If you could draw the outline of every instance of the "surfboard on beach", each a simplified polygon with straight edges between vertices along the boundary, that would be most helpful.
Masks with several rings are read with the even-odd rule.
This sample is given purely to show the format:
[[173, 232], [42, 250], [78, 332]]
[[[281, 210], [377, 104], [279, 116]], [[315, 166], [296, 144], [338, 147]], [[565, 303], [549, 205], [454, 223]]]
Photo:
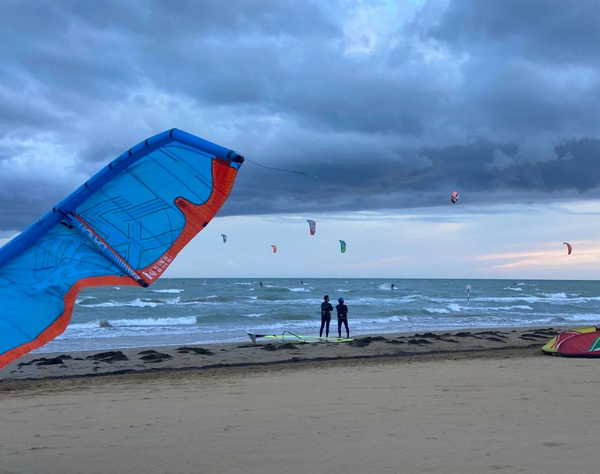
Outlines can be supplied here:
[[352, 338], [340, 338], [334, 337], [328, 338], [300, 335], [290, 332], [285, 332], [281, 334], [257, 334], [248, 332], [247, 334], [253, 344], [257, 344], [257, 339], [265, 339], [276, 342], [300, 342], [309, 343], [332, 342], [334, 343], [351, 342], [355, 339]]

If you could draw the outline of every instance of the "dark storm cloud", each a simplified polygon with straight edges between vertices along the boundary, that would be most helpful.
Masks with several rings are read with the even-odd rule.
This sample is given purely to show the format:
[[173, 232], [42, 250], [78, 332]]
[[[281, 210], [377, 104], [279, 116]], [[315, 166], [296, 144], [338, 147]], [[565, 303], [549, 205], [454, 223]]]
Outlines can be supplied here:
[[464, 55], [468, 57], [463, 67], [463, 83], [460, 92], [462, 99], [459, 104], [469, 118], [462, 123], [471, 130], [484, 129], [492, 139], [500, 134], [521, 141], [531, 134], [549, 134], [555, 141], [577, 135], [592, 133], [600, 117], [600, 86], [598, 74], [598, 57], [594, 46], [600, 38], [600, 4], [594, 1], [575, 2], [566, 9], [564, 2], [549, 0], [482, 2], [469, 0], [451, 3], [438, 24], [429, 28], [423, 28], [421, 32], [440, 42], [457, 56]]
[[434, 37], [446, 41], [471, 53], [495, 59], [517, 57], [529, 61], [545, 61], [552, 65], [569, 64], [597, 64], [599, 60], [596, 46], [600, 40], [600, 31], [598, 27], [599, 3], [595, 0], [582, 0], [566, 3], [561, 0], [505, 0], [497, 2], [481, 2], [477, 0], [463, 0], [450, 3], [439, 24], [429, 31]]
[[[432, 1], [415, 4], [415, 17], [401, 18], [390, 1], [365, 4], [254, 0], [216, 1], [43, 2], [3, 2], [0, 12], [0, 230], [21, 228], [106, 162], [149, 135], [176, 126], [234, 148], [263, 164], [302, 171], [304, 175], [267, 170], [247, 162], [223, 213], [230, 214], [396, 209], [441, 204], [454, 188], [478, 203], [595, 196], [600, 183], [593, 168], [600, 149], [596, 131], [600, 118], [600, 88], [595, 47], [600, 35], [600, 5], [584, 0], [568, 5], [549, 1]], [[380, 9], [371, 21], [349, 27], [364, 8]]]
[[567, 140], [553, 150], [553, 159], [532, 162], [519, 156], [519, 148], [511, 144], [496, 144], [485, 141], [462, 145], [423, 149], [420, 162], [418, 167], [411, 167], [400, 159], [369, 158], [368, 162], [352, 154], [337, 154], [336, 160], [312, 165], [304, 168], [305, 175], [282, 176], [281, 172], [265, 170], [248, 164], [238, 180], [237, 198], [228, 203], [225, 212], [229, 214], [253, 213], [252, 208], [262, 208], [265, 192], [271, 193], [269, 212], [311, 212], [410, 208], [442, 205], [448, 202], [450, 191], [459, 190], [465, 203], [526, 203], [532, 200], [555, 198], [599, 197], [600, 175], [597, 171], [600, 152], [600, 139]]

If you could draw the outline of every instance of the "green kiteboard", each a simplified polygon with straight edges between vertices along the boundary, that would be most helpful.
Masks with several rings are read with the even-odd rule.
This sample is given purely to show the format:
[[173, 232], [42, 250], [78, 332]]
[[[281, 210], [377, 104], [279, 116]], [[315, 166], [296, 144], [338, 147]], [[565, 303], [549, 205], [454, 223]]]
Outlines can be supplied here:
[[354, 340], [353, 338], [337, 338], [339, 337], [326, 338], [311, 336], [299, 335], [289, 331], [285, 331], [281, 334], [265, 334], [247, 333], [253, 344], [257, 344], [257, 339], [263, 338], [266, 339], [279, 342], [294, 342], [315, 343], [330, 342], [337, 343], [350, 342]]

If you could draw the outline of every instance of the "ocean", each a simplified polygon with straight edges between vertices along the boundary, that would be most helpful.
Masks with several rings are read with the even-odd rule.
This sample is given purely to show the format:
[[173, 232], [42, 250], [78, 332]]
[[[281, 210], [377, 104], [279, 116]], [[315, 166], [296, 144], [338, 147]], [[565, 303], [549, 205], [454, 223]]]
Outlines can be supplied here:
[[[261, 288], [259, 279], [173, 279], [163, 278], [148, 289], [133, 287], [108, 287], [87, 289], [79, 295], [71, 323], [61, 336], [36, 352], [58, 352], [167, 345], [198, 344], [247, 340], [246, 332], [280, 334], [284, 331], [317, 336], [320, 322], [320, 305], [323, 295], [329, 294], [335, 307], [338, 297], [343, 297], [349, 308], [349, 323], [352, 335], [363, 334], [515, 326], [581, 325], [596, 324], [600, 318], [600, 281], [409, 279], [263, 279]], [[337, 334], [337, 320], [334, 311], [331, 330]], [[469, 300], [465, 291], [468, 284], [471, 288]]]

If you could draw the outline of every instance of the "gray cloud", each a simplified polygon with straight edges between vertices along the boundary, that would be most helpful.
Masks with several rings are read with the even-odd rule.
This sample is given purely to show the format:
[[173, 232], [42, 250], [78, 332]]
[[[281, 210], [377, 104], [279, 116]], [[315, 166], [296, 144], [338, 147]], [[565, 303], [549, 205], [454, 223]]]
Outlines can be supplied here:
[[572, 3], [565, 10], [565, 3], [559, 0], [508, 0], [483, 4], [475, 0], [463, 0], [450, 3], [442, 16], [440, 23], [429, 31], [435, 37], [478, 56], [492, 58], [520, 58], [525, 61], [546, 62], [552, 66], [561, 65], [598, 64], [598, 57], [595, 45], [600, 39], [600, 31], [598, 27], [598, 3], [593, 0], [582, 0]]
[[545, 1], [432, 1], [395, 6], [387, 2], [369, 3], [217, 0], [200, 2], [178, 2], [176, 8], [164, 2], [4, 2], [0, 7], [0, 230], [22, 228], [101, 166], [140, 140], [171, 127], [179, 127], [231, 147], [263, 164], [303, 171], [304, 175], [271, 171], [246, 163], [224, 214], [398, 209], [446, 203], [449, 190], [460, 189], [466, 201], [479, 203], [597, 196], [599, 184], [593, 168], [600, 149], [596, 131], [600, 116], [600, 86], [594, 38], [600, 35], [600, 5], [584, 0], [570, 6], [566, 16], [562, 4]]
[[[532, 200], [594, 198], [599, 197], [600, 175], [596, 172], [600, 147], [600, 140], [596, 139], [568, 140], [555, 148], [552, 158], [541, 161], [532, 161], [521, 155], [519, 147], [511, 144], [496, 144], [484, 141], [461, 145], [422, 149], [420, 162], [410, 155], [399, 153], [396, 159], [375, 156], [366, 159], [358, 154], [337, 154], [335, 161], [314, 163], [304, 169], [307, 176], [291, 175], [282, 179], [279, 173], [252, 167], [248, 164], [238, 180], [236, 192], [237, 198], [227, 205], [225, 212], [231, 214], [252, 214], [254, 208], [266, 209], [270, 212], [311, 212], [359, 210], [395, 209], [442, 205], [448, 202], [450, 191], [457, 190], [462, 194], [461, 202], [475, 204], [488, 203], [526, 203]], [[268, 207], [263, 196], [266, 192], [272, 194]]]

